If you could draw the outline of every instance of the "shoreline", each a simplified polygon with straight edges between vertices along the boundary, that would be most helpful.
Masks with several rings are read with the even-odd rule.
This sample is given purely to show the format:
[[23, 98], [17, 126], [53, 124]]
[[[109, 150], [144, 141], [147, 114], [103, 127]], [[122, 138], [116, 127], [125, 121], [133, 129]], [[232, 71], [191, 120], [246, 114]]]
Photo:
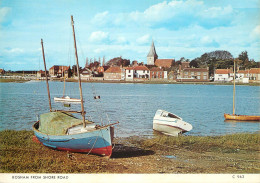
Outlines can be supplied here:
[[0, 132], [1, 137], [3, 138], [0, 142], [1, 163], [0, 168], [0, 173], [96, 173], [116, 173], [131, 174], [135, 173], [156, 174], [173, 174], [187, 174], [210, 173], [218, 174], [225, 173], [260, 173], [259, 156], [259, 142], [260, 138], [259, 133], [255, 134], [238, 134], [219, 136], [214, 137], [210, 136], [203, 137], [199, 136], [195, 137], [188, 136], [172, 137], [163, 135], [159, 135], [152, 138], [148, 138], [137, 136], [115, 138], [113, 153], [110, 159], [90, 154], [77, 153], [73, 153], [51, 149], [32, 141], [33, 131], [22, 131], [6, 130]]
[[[168, 81], [129, 81], [119, 80], [121, 81], [113, 80], [86, 80], [82, 79], [82, 82], [85, 83], [100, 83], [119, 84], [184, 84], [203, 85], [233, 85], [233, 83], [231, 82], [224, 82], [226, 83], [220, 82], [184, 82]], [[7, 78], [0, 78], [0, 83], [8, 83], [12, 82], [19, 83], [23, 83], [31, 81], [46, 81], [44, 80], [26, 79]], [[260, 83], [255, 82], [253, 83], [236, 83], [236, 85], [251, 86], [260, 86]], [[66, 82], [78, 82], [77, 79], [69, 78], [70, 79], [66, 79]], [[51, 79], [50, 81], [60, 82], [64, 80], [61, 79]]]

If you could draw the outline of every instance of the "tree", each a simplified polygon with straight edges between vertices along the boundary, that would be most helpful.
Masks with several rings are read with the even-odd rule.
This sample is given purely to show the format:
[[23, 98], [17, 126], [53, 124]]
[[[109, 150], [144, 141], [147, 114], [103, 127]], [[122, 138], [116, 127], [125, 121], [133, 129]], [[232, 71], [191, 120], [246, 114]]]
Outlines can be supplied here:
[[192, 60], [189, 64], [190, 67], [198, 68], [199, 66], [198, 62], [197, 62], [195, 58], [194, 60]]
[[88, 68], [93, 69], [97, 69], [100, 65], [101, 64], [97, 61], [96, 61], [92, 63], [90, 63]]
[[[77, 67], [78, 66], [74, 65], [72, 67], [71, 73], [72, 72], [74, 76], [77, 76]], [[82, 67], [79, 67], [79, 71], [83, 70], [82, 69]]]
[[242, 51], [240, 55], [239, 53], [238, 59], [242, 61], [241, 64], [237, 65], [241, 68], [239, 69], [244, 69], [250, 67], [250, 65], [247, 51]]
[[88, 58], [87, 56], [86, 61], [85, 68], [87, 68], [89, 64], [88, 62]]
[[119, 66], [124, 66], [125, 67], [130, 65], [130, 60], [128, 59], [124, 59], [121, 57], [116, 57], [112, 59], [107, 62], [106, 65], [110, 66], [114, 65]]
[[74, 65], [72, 67], [72, 72], [74, 76], [77, 76], [77, 67], [78, 66]]

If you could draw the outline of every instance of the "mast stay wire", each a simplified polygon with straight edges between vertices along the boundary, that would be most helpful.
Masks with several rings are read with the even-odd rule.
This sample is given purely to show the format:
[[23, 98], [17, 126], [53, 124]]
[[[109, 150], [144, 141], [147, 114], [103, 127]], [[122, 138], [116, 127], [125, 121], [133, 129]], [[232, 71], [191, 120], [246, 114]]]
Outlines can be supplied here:
[[[103, 110], [102, 109], [102, 105], [100, 101], [100, 96], [98, 96], [94, 85], [91, 81], [90, 84], [91, 82], [92, 94], [93, 95], [95, 102], [94, 100], [94, 104], [96, 111], [96, 112], [98, 115], [99, 116], [101, 125], [104, 125], [104, 121], [103, 123], [104, 120], [102, 116], [104, 116], [101, 114], [106, 114], [108, 122], [109, 125], [110, 123], [110, 119], [109, 121], [108, 114]], [[85, 55], [83, 50], [82, 49], [81, 41], [79, 40], [81, 40], [79, 36], [78, 35], [79, 39], [78, 39], [80, 50], [83, 56], [83, 61], [85, 57], [84, 55]]]

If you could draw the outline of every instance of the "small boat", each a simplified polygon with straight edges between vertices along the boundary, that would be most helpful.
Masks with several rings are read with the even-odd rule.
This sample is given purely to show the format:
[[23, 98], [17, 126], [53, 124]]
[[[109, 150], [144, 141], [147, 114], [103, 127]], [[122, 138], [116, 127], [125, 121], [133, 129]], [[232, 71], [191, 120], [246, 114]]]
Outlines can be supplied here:
[[49, 148], [65, 151], [96, 154], [97, 155], [110, 157], [112, 154], [112, 145], [114, 129], [111, 125], [117, 124], [116, 123], [104, 126], [97, 125], [93, 122], [86, 120], [86, 125], [84, 128], [83, 125], [82, 120], [76, 118], [69, 113], [57, 111], [58, 112], [51, 112], [40, 115], [40, 120], [36, 122], [33, 126], [33, 130], [38, 142]]
[[192, 130], [192, 125], [184, 121], [183, 120], [182, 118], [176, 115], [160, 109], [158, 110], [157, 110], [153, 119], [153, 129], [164, 134], [172, 136], [178, 136], [178, 135], [189, 131]]
[[54, 101], [61, 102], [74, 102], [79, 103], [82, 101], [79, 99], [75, 98], [71, 98], [68, 96], [64, 97], [54, 97]]
[[224, 113], [224, 116], [225, 120], [243, 121], [260, 121], [260, 116], [252, 115], [239, 115], [235, 114], [235, 95], [236, 91], [235, 84], [236, 70], [236, 66], [235, 62], [238, 60], [234, 60], [234, 68], [233, 85], [233, 112], [232, 114], [228, 114]]
[[[64, 81], [63, 96], [61, 97], [54, 97], [54, 101], [57, 102], [64, 102], [71, 103], [69, 102], [74, 103], [80, 103], [81, 101], [81, 99], [73, 98], [71, 98], [68, 96], [65, 97], [65, 88], [66, 84], [65, 86], [66, 79], [64, 75], [63, 78], [64, 76]], [[62, 73], [64, 73], [63, 69], [63, 65], [62, 68]]]
[[228, 120], [244, 121], [260, 121], [260, 116], [244, 115], [228, 114], [224, 114], [225, 119]]
[[[40, 120], [36, 122], [33, 126], [34, 136], [33, 140], [42, 144], [47, 147], [55, 149], [64, 151], [89, 153], [104, 156], [110, 157], [112, 154], [112, 143], [114, 135], [114, 129], [113, 125], [120, 123], [118, 122], [98, 125], [91, 121], [85, 119], [86, 110], [84, 111], [83, 99], [81, 83], [81, 79], [80, 77], [76, 43], [73, 18], [71, 15], [71, 20], [73, 31], [75, 52], [76, 58], [77, 68], [77, 72], [79, 77], [78, 81], [79, 85], [80, 93], [81, 111], [75, 111], [53, 110], [51, 106], [51, 102], [45, 59], [43, 44], [43, 40], [41, 40], [43, 57], [48, 95], [49, 102], [50, 112], [40, 115]], [[71, 113], [79, 113], [82, 115], [82, 119], [79, 119], [73, 116]]]

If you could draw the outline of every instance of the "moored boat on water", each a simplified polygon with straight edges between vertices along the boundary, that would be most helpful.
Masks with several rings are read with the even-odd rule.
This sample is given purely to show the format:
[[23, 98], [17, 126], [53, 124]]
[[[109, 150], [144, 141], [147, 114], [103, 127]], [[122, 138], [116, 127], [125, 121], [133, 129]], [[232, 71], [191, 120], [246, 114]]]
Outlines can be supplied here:
[[192, 125], [184, 121], [183, 120], [182, 118], [176, 115], [160, 109], [158, 110], [157, 110], [153, 119], [153, 129], [164, 134], [174, 136], [178, 136], [178, 135], [189, 131], [192, 130]]
[[224, 116], [225, 120], [242, 121], [259, 121], [260, 123], [260, 116], [252, 115], [239, 115], [235, 114], [235, 97], [236, 89], [235, 85], [236, 71], [236, 65], [235, 63], [240, 60], [237, 60], [235, 58], [234, 63], [234, 68], [233, 85], [233, 113], [231, 114], [224, 113]]
[[63, 102], [72, 102], [79, 103], [82, 101], [79, 99], [75, 98], [71, 98], [68, 96], [64, 97], [54, 97], [54, 101]]
[[260, 121], [260, 116], [246, 115], [242, 115], [230, 114], [226, 114], [225, 112], [224, 117], [226, 120], [230, 120], [245, 121]]
[[[79, 83], [80, 95], [81, 111], [73, 111], [53, 110], [51, 106], [51, 102], [48, 82], [43, 43], [41, 39], [43, 57], [45, 72], [48, 95], [50, 111], [49, 113], [41, 114], [40, 116], [40, 120], [36, 122], [33, 126], [33, 130], [36, 138], [35, 140], [43, 144], [44, 146], [59, 150], [74, 152], [82, 152], [111, 157], [112, 153], [112, 142], [114, 134], [114, 125], [120, 122], [104, 125], [98, 125], [93, 122], [86, 120], [85, 117], [86, 111], [84, 110], [82, 90], [81, 84], [81, 80], [79, 72], [79, 68], [74, 27], [73, 17], [71, 15], [71, 20], [73, 31], [75, 52], [77, 67], [77, 72], [79, 77], [78, 82]], [[79, 113], [82, 115], [82, 119], [79, 119], [73, 116], [71, 113]]]

